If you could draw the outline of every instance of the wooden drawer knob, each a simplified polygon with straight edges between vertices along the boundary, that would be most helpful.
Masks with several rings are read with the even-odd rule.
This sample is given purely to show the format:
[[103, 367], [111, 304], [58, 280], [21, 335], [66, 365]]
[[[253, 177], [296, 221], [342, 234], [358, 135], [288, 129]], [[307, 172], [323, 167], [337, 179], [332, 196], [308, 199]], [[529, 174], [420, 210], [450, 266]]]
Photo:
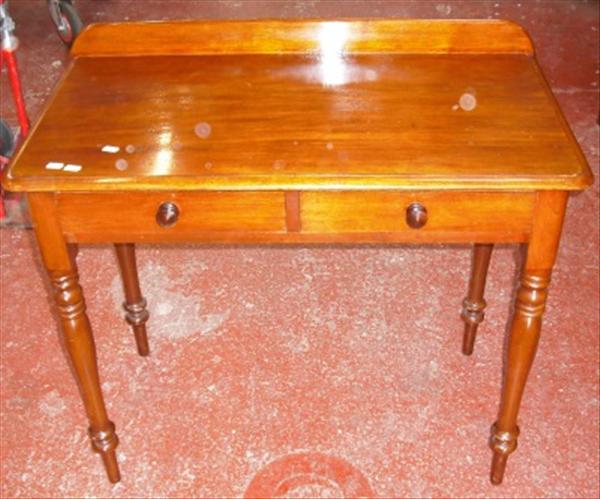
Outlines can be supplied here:
[[418, 203], [412, 203], [407, 207], [406, 212], [406, 219], [407, 225], [414, 229], [418, 229], [422, 227], [426, 224], [427, 220], [427, 209], [422, 204]]
[[156, 220], [158, 224], [163, 227], [170, 227], [174, 225], [177, 221], [179, 217], [179, 208], [175, 203], [171, 202], [163, 202], [159, 207], [156, 214]]

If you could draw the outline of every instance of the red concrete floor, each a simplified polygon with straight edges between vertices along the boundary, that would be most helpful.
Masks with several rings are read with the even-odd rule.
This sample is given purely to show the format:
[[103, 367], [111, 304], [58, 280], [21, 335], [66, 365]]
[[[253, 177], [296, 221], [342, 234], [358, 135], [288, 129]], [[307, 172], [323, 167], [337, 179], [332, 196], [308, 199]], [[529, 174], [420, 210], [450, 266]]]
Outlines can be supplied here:
[[[141, 276], [151, 315], [149, 326], [152, 354], [148, 359], [138, 357], [120, 308], [122, 297], [115, 259], [110, 247], [83, 247], [80, 256], [81, 279], [86, 292], [109, 412], [119, 431], [122, 482], [114, 487], [107, 482], [99, 458], [90, 452], [83, 409], [63, 351], [31, 231], [12, 229], [1, 230], [1, 497], [239, 497], [246, 495], [291, 497], [356, 495], [388, 497], [599, 497], [599, 368], [598, 180], [591, 189], [571, 199], [539, 349], [521, 410], [519, 450], [511, 456], [504, 485], [493, 488], [487, 479], [491, 455], [485, 439], [498, 407], [504, 337], [515, 278], [516, 248], [499, 247], [493, 257], [488, 286], [489, 309], [471, 359], [460, 354], [462, 326], [458, 312], [466, 287], [470, 257], [468, 247], [413, 247], [377, 248], [141, 247], [138, 254]], [[465, 2], [305, 1], [162, 1], [74, 0], [86, 22], [134, 19], [359, 16], [505, 18], [519, 22], [531, 33], [542, 66], [591, 165], [598, 175], [598, 3], [573, 1]], [[17, 0], [11, 6], [21, 41], [19, 57], [28, 109], [35, 118], [69, 57], [55, 34], [43, 0]], [[2, 114], [15, 122], [3, 75]]]

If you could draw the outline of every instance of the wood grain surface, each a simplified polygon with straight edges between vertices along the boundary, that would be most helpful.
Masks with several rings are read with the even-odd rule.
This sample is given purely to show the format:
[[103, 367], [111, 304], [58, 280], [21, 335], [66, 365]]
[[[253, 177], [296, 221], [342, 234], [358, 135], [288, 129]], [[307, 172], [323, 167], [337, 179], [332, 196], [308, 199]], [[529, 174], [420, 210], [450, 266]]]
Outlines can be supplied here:
[[317, 20], [277, 20], [146, 22], [101, 24], [89, 26], [77, 39], [71, 52], [76, 56], [100, 56], [125, 54], [131, 56], [154, 54], [253, 54], [314, 53], [321, 51], [323, 39], [332, 39], [336, 43], [341, 42], [345, 52], [428, 53], [529, 53], [533, 51], [530, 39], [521, 27], [509, 21], [499, 20], [440, 20], [346, 19], [329, 21]]
[[[531, 228], [535, 193], [463, 192], [411, 192], [325, 192], [321, 191], [299, 192], [183, 192], [168, 193], [130, 193], [126, 196], [115, 193], [61, 193], [56, 195], [56, 212], [68, 242], [161, 242], [250, 243], [323, 243], [400, 242], [411, 243], [434, 242], [526, 242]], [[428, 212], [428, 221], [421, 229], [413, 229], [406, 222], [406, 208], [413, 202], [423, 203]], [[165, 202], [175, 202], [179, 211], [178, 221], [170, 227], [160, 226], [155, 219], [158, 208]]]
[[[47, 110], [10, 167], [4, 180], [6, 189], [18, 191], [184, 190], [353, 189], [582, 189], [592, 181], [589, 168], [538, 71], [534, 59], [524, 55], [421, 55], [375, 54], [322, 57], [292, 54], [282, 55], [187, 56], [78, 58]], [[47, 162], [81, 165], [81, 171], [46, 170]], [[120, 147], [117, 154], [101, 152], [104, 145]]]

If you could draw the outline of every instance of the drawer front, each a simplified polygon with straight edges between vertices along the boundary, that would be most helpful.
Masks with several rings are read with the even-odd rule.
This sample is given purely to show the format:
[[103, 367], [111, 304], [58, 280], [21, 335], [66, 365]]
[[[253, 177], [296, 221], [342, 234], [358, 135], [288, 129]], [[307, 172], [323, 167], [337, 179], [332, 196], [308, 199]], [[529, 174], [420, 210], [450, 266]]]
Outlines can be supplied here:
[[536, 193], [451, 192], [399, 192], [381, 191], [358, 192], [347, 191], [343, 192], [302, 192], [300, 206], [302, 232], [308, 234], [346, 234], [361, 242], [370, 234], [382, 234], [381, 240], [408, 242], [414, 241], [433, 242], [526, 241], [530, 231]]
[[307, 191], [298, 193], [270, 192], [204, 192], [147, 193], [65, 193], [56, 195], [57, 211], [65, 238], [72, 242], [201, 242], [224, 243], [426, 243], [527, 242], [530, 233], [536, 194], [519, 192], [469, 192], [333, 191]]
[[57, 209], [62, 229], [68, 240], [86, 242], [186, 241], [203, 240], [202, 234], [229, 234], [233, 241], [238, 233], [243, 240], [255, 233], [286, 231], [286, 222], [284, 196], [282, 192], [203, 192], [149, 193], [113, 193], [57, 194]]

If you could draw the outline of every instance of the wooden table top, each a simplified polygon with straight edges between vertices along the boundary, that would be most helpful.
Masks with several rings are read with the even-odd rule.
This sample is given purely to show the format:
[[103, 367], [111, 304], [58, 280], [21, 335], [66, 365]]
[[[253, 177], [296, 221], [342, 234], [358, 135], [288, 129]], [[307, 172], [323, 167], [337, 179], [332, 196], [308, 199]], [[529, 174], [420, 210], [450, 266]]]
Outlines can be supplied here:
[[[83, 33], [74, 47], [74, 60], [41, 118], [5, 175], [4, 187], [17, 191], [199, 190], [314, 189], [582, 189], [591, 183], [592, 175], [536, 63], [529, 40], [517, 25], [500, 21], [395, 21], [337, 21], [141, 23], [93, 26]], [[114, 146], [119, 152], [104, 152], [105, 146]]]

